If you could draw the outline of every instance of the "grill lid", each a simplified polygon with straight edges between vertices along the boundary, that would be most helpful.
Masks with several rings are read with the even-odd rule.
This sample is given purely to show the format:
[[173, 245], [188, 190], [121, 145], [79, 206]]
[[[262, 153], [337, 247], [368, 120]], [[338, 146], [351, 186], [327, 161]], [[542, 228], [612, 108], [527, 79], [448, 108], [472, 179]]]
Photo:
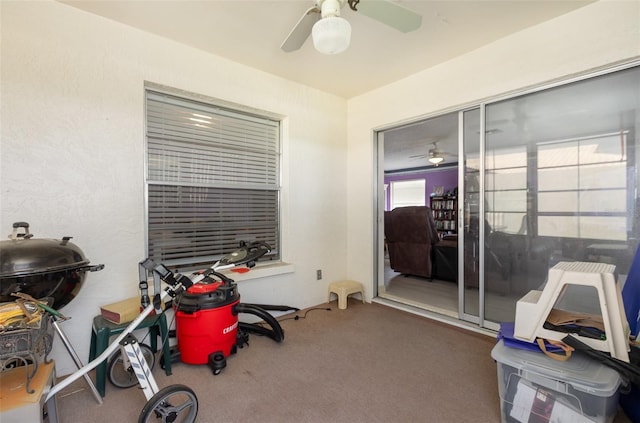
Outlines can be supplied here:
[[[0, 241], [0, 278], [18, 277], [27, 276], [80, 268], [88, 265], [89, 261], [78, 246], [69, 241], [72, 237], [64, 237], [60, 240], [52, 239], [32, 239], [33, 235], [28, 232], [29, 225], [25, 222], [18, 222], [13, 224], [13, 232], [8, 241]], [[19, 233], [19, 228], [25, 232]]]

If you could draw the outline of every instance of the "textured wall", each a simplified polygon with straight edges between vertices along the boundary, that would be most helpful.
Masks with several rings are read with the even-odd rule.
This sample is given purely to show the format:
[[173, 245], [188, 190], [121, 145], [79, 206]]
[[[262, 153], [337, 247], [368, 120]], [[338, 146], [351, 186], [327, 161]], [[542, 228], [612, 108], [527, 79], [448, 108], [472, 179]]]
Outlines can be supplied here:
[[[291, 266], [250, 272], [238, 285], [244, 301], [305, 307], [325, 302], [328, 282], [346, 278], [346, 104], [345, 100], [113, 22], [52, 1], [0, 3], [2, 40], [1, 97], [2, 114], [0, 172], [0, 235], [4, 238], [15, 221], [28, 221], [37, 237], [58, 238], [71, 235], [93, 263], [105, 263], [105, 270], [90, 274], [77, 299], [61, 310], [73, 319], [62, 324], [82, 359], [87, 360], [91, 319], [99, 312], [99, 306], [137, 294], [138, 262], [145, 257], [144, 203], [144, 80], [283, 115], [282, 211], [283, 257]], [[67, 354], [57, 342], [54, 351], [59, 376], [75, 369]], [[315, 269], [323, 269], [324, 280], [317, 282]]]

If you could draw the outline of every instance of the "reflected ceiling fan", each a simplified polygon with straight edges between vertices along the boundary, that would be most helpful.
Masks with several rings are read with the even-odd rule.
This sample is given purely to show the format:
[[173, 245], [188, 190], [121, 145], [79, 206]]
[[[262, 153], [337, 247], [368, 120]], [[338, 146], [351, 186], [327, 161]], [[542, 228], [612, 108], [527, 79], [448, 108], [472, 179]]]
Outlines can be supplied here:
[[320, 52], [326, 54], [337, 54], [347, 49], [350, 43], [351, 29], [349, 22], [340, 16], [341, 9], [347, 3], [352, 10], [367, 16], [406, 33], [417, 29], [421, 26], [422, 16], [396, 3], [386, 0], [315, 0], [315, 5], [307, 10], [299, 20], [281, 45], [281, 49], [286, 52], [291, 52], [300, 49], [311, 33], [314, 46]]
[[428, 154], [413, 155], [408, 157], [411, 159], [417, 159], [428, 158], [428, 161], [437, 167], [444, 162], [446, 156], [453, 156], [453, 154], [440, 150], [437, 146], [437, 142], [433, 142], [433, 148], [429, 149]]

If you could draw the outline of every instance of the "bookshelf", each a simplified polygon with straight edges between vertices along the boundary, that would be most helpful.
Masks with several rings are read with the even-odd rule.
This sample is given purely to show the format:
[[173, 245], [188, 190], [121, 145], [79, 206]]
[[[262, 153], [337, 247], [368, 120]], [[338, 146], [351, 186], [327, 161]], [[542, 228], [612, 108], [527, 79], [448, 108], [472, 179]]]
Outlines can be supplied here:
[[444, 235], [453, 234], [457, 234], [457, 196], [445, 195], [443, 196], [432, 196], [430, 202], [430, 207], [432, 211], [436, 227], [441, 239]]

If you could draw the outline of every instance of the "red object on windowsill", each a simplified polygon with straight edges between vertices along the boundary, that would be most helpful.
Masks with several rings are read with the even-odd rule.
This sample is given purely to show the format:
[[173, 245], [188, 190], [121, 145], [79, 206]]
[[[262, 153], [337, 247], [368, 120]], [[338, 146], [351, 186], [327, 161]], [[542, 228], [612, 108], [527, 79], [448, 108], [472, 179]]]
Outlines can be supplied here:
[[231, 269], [232, 272], [241, 273], [245, 273], [249, 272], [250, 269], [246, 267], [241, 267], [243, 268], [235, 268]]

